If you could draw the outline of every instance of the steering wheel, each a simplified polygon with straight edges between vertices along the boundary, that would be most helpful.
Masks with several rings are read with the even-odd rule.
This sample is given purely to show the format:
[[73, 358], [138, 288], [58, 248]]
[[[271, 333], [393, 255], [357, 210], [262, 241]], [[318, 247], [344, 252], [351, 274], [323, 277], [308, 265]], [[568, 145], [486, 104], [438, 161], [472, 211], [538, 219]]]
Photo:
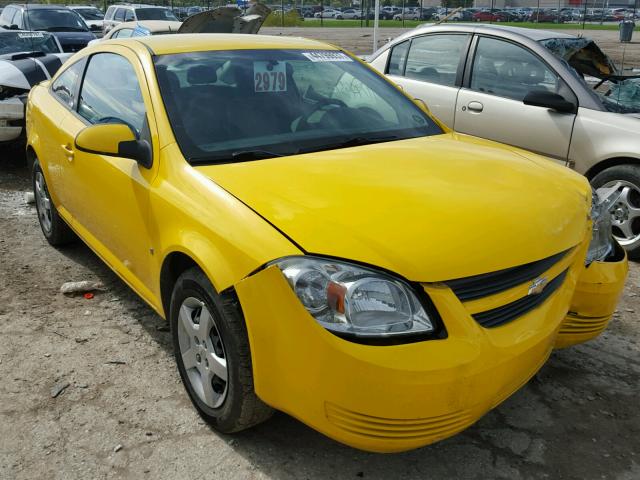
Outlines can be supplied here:
[[345, 102], [341, 100], [332, 98], [323, 98], [317, 102], [311, 110], [305, 115], [301, 117], [296, 127], [296, 131], [311, 128], [308, 121], [311, 116], [317, 112], [331, 106], [337, 106], [341, 108], [348, 108]]

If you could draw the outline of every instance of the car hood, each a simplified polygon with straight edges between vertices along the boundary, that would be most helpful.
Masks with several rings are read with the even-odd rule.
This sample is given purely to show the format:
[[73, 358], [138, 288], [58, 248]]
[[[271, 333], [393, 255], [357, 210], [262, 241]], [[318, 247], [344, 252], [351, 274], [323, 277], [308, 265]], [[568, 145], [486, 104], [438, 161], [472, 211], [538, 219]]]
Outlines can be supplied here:
[[190, 16], [182, 24], [177, 33], [232, 33], [255, 34], [258, 32], [265, 20], [272, 10], [261, 4], [254, 4], [244, 12], [236, 7], [221, 7]]
[[48, 54], [43, 56], [29, 57], [14, 59], [11, 57], [22, 56], [18, 53], [6, 54], [0, 57], [0, 86], [13, 89], [29, 90], [36, 84], [53, 76], [62, 65], [72, 54]]
[[246, 204], [294, 241], [306, 252], [349, 259], [386, 268], [414, 281], [440, 281], [494, 271], [538, 260], [572, 247], [585, 240], [590, 204], [590, 187], [583, 177], [540, 157], [480, 139], [451, 133], [443, 135], [248, 162], [195, 167], [202, 173]]

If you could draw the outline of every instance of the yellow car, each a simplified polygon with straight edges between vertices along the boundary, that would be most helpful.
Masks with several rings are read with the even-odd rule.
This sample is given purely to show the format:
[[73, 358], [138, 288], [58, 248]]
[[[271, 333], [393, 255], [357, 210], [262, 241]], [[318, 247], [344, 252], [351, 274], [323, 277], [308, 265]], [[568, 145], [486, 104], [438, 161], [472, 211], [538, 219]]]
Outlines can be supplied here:
[[178, 370], [198, 413], [223, 433], [242, 430], [268, 418], [274, 409], [282, 410], [338, 441], [365, 450], [384, 452], [408, 450], [440, 440], [464, 429], [519, 388], [541, 367], [554, 347], [571, 345], [599, 335], [610, 319], [627, 273], [626, 255], [612, 239], [604, 202], [594, 197], [585, 178], [525, 151], [449, 131], [416, 102], [350, 54], [317, 41], [283, 37], [196, 34], [107, 41], [80, 51], [50, 80], [31, 90], [27, 106], [28, 155], [33, 163], [33, 181], [42, 233], [53, 246], [80, 237], [171, 326]]

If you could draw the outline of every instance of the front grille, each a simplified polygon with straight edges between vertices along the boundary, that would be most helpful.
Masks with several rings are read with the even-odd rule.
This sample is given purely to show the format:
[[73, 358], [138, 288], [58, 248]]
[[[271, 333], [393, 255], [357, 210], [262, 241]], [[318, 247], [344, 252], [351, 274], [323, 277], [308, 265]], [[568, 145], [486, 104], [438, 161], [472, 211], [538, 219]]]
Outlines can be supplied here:
[[474, 420], [468, 411], [459, 411], [443, 415], [423, 418], [405, 419], [394, 419], [371, 416], [351, 411], [327, 402], [325, 408], [327, 419], [336, 426], [352, 434], [389, 441], [408, 439], [415, 439], [430, 443], [450, 436], [468, 427]]
[[559, 335], [590, 334], [600, 332], [606, 328], [610, 319], [610, 316], [600, 317], [587, 317], [581, 316], [575, 313], [569, 312], [559, 331]]
[[570, 249], [541, 260], [518, 266], [485, 274], [447, 281], [445, 283], [456, 295], [462, 301], [468, 301], [492, 295], [532, 280], [541, 275], [566, 256]]
[[540, 294], [536, 294], [528, 295], [510, 303], [494, 309], [472, 315], [473, 317], [482, 327], [491, 328], [503, 325], [531, 311], [539, 306], [547, 300], [562, 284], [569, 270], [565, 270], [547, 284]]

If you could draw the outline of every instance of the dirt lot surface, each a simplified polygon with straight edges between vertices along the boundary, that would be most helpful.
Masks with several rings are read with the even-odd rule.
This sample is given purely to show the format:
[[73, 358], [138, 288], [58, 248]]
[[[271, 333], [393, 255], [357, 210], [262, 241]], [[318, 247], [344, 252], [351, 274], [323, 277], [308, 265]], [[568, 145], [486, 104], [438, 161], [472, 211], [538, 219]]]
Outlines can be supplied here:
[[[24, 194], [30, 187], [25, 167], [6, 152], [0, 151], [0, 388], [0, 479], [209, 478], [339, 479], [488, 478], [604, 478], [633, 480], [640, 478], [640, 325], [638, 321], [640, 266], [633, 263], [625, 294], [609, 330], [597, 341], [554, 353], [548, 363], [525, 387], [462, 434], [432, 446], [403, 454], [381, 455], [360, 452], [331, 441], [285, 414], [277, 414], [267, 423], [232, 437], [219, 434], [207, 427], [192, 408], [177, 374], [165, 323], [82, 244], [57, 250], [48, 246], [40, 232], [34, 208], [25, 204]], [[62, 282], [99, 279], [107, 288], [92, 299], [66, 297], [58, 292]]]
[[[288, 28], [264, 27], [259, 33], [275, 35], [302, 36], [328, 42], [345, 48], [359, 55], [367, 55], [372, 53], [373, 45], [373, 34], [371, 28], [322, 28], [318, 27]], [[584, 32], [584, 36], [591, 38], [620, 66], [624, 59], [624, 66], [640, 68], [640, 33], [634, 33], [634, 42], [622, 45], [618, 40], [620, 34], [616, 31], [609, 31], [589, 30]], [[411, 29], [395, 28], [380, 28], [379, 33], [379, 46]], [[582, 30], [563, 29], [558, 32], [578, 35], [583, 34]]]

